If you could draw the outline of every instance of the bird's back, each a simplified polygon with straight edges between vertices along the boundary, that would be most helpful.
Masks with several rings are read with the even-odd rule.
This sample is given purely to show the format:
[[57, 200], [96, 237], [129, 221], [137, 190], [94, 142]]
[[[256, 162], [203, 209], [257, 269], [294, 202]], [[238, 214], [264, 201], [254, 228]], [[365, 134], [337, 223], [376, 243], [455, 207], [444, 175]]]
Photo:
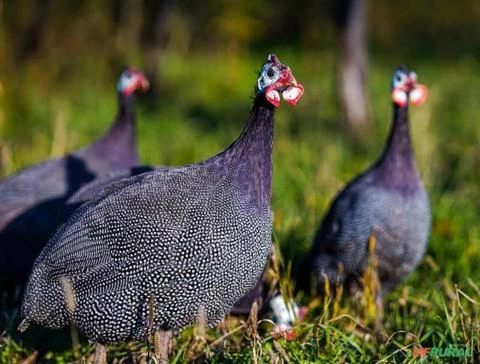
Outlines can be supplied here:
[[27, 168], [12, 176], [8, 177], [0, 182], [0, 229], [7, 225], [16, 214], [29, 206], [33, 206], [34, 204], [65, 193], [67, 189], [67, 184], [61, 182], [65, 181], [65, 170], [64, 166], [65, 162], [61, 157], [57, 159], [50, 160], [31, 167]]

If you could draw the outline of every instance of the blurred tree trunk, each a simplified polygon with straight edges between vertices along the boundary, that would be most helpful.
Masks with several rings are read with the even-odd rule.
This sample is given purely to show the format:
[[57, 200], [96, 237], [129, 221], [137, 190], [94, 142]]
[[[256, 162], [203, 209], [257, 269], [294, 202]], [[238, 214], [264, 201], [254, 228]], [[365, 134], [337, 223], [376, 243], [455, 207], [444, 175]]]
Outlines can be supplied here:
[[45, 25], [46, 19], [47, 17], [50, 0], [36, 0], [33, 9], [33, 18], [20, 40], [16, 55], [17, 62], [24, 62], [37, 51], [39, 46]]
[[153, 83], [152, 92], [154, 94], [159, 86], [159, 76], [161, 69], [161, 63], [162, 54], [166, 47], [168, 40], [168, 36], [169, 26], [168, 28], [169, 19], [175, 8], [177, 0], [165, 0], [161, 1], [155, 1], [151, 3], [152, 6], [145, 12], [150, 15], [150, 19], [147, 19], [144, 31], [147, 45], [146, 60], [146, 70], [150, 77]]
[[355, 133], [366, 128], [368, 120], [368, 108], [365, 82], [367, 63], [365, 20], [366, 6], [366, 0], [340, 0], [335, 2], [335, 8], [336, 22], [340, 38], [340, 51], [338, 69], [338, 77], [340, 98], [344, 116], [344, 121], [349, 129]]
[[143, 17], [143, 8], [141, 0], [125, 0], [120, 2], [115, 0], [113, 3], [113, 11], [116, 28], [116, 46], [119, 53], [122, 54], [123, 58], [130, 59], [134, 50], [137, 50], [141, 40], [141, 32]]

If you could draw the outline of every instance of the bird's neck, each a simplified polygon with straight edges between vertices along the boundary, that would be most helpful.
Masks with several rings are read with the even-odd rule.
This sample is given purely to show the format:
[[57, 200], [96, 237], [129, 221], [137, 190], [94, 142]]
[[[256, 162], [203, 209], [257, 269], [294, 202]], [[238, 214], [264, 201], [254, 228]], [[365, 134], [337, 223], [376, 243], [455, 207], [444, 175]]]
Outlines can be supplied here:
[[135, 115], [133, 110], [134, 98], [133, 96], [127, 96], [119, 95], [119, 107], [116, 119], [114, 123], [104, 138], [101, 139], [100, 143], [104, 149], [105, 148], [109, 158], [117, 159], [120, 164], [138, 164], [138, 157], [136, 147]]
[[236, 178], [241, 192], [246, 198], [247, 203], [251, 206], [266, 208], [270, 207], [272, 170], [272, 155], [274, 124], [274, 106], [269, 103], [262, 94], [256, 96], [253, 106], [250, 112], [247, 124], [239, 138], [234, 142], [225, 155], [231, 162], [237, 163], [238, 166], [236, 174]]
[[410, 185], [414, 185], [418, 179], [418, 172], [416, 166], [414, 154], [411, 142], [409, 127], [408, 106], [402, 108], [394, 105], [393, 118], [393, 122], [388, 140], [386, 146], [382, 155], [378, 162], [380, 174], [379, 178], [386, 184], [392, 187], [404, 187]]
[[108, 134], [116, 138], [119, 142], [123, 142], [134, 147], [135, 145], [135, 117], [133, 109], [134, 100], [132, 96], [119, 96], [119, 107], [116, 120], [110, 130]]

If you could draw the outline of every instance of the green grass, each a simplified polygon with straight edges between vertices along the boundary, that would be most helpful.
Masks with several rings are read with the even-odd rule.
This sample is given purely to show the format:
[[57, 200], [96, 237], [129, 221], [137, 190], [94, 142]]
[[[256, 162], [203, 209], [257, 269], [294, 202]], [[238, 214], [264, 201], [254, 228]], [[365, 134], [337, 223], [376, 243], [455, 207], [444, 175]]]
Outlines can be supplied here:
[[[288, 359], [292, 362], [367, 363], [417, 362], [412, 353], [412, 346], [437, 347], [466, 345], [478, 359], [480, 351], [480, 150], [480, 127], [478, 123], [480, 92], [479, 64], [471, 58], [460, 58], [454, 61], [427, 60], [410, 64], [418, 73], [420, 82], [430, 86], [430, 97], [426, 104], [411, 110], [411, 127], [418, 164], [431, 200], [433, 221], [427, 256], [418, 269], [386, 299], [382, 327], [377, 327], [361, 301], [346, 297], [319, 299], [308, 292], [298, 297], [302, 303], [311, 306], [307, 319], [296, 327], [297, 337], [294, 341], [274, 340], [269, 333], [272, 325], [262, 321], [254, 330], [239, 319], [228, 319], [224, 326], [202, 333], [191, 327], [174, 339], [172, 361], [179, 363], [194, 359], [215, 362], [280, 362]], [[298, 81], [305, 85], [305, 97], [293, 108], [283, 104], [276, 114], [273, 196], [275, 240], [283, 255], [282, 282], [287, 280], [286, 267], [290, 261], [295, 265], [308, 250], [314, 233], [333, 196], [348, 181], [371, 163], [383, 148], [391, 120], [389, 89], [390, 77], [398, 62], [373, 54], [371, 58], [369, 84], [371, 119], [370, 129], [358, 140], [353, 140], [341, 127], [340, 114], [335, 91], [334, 58], [329, 52], [309, 53], [287, 50], [276, 50], [282, 60], [291, 66]], [[225, 147], [240, 133], [249, 111], [257, 71], [265, 54], [231, 57], [213, 54], [194, 53], [187, 56], [170, 52], [166, 56], [157, 99], [145, 98], [138, 101], [138, 140], [143, 163], [177, 165], [204, 159]], [[5, 176], [25, 166], [75, 149], [88, 143], [107, 129], [116, 111], [114, 88], [116, 72], [103, 60], [82, 59], [72, 65], [71, 73], [54, 68], [45, 74], [39, 65], [10, 70], [0, 77], [0, 175]], [[13, 308], [1, 311], [0, 328], [0, 363], [18, 362], [42, 346], [42, 363], [65, 363], [92, 353], [92, 348], [84, 340], [76, 354], [71, 350], [70, 332], [31, 330], [24, 338], [15, 332], [17, 317]], [[138, 360], [147, 351], [144, 344], [126, 344], [109, 350], [109, 358]]]

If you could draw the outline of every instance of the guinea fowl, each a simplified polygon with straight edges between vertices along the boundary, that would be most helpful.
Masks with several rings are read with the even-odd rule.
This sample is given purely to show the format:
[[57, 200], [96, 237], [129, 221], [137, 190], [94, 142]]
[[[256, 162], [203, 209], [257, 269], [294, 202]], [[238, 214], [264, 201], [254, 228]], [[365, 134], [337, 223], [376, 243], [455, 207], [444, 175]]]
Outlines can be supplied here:
[[274, 108], [280, 104], [280, 93], [287, 102], [294, 105], [303, 94], [303, 87], [296, 82], [289, 67], [281, 63], [275, 55], [270, 55], [259, 76], [254, 103], [246, 125], [240, 137], [227, 149], [205, 161], [182, 167], [148, 172], [122, 180], [106, 188], [99, 196], [80, 207], [56, 233], [36, 261], [25, 293], [19, 330], [23, 331], [32, 323], [52, 328], [60, 328], [72, 322], [91, 341], [96, 342], [96, 360], [103, 363], [106, 359], [105, 344], [144, 339], [154, 333], [157, 358], [166, 359], [165, 337], [199, 320], [212, 325], [222, 319], [236, 301], [255, 285], [265, 266], [271, 247], [272, 221], [270, 207], [272, 164], [271, 160], [274, 122]]
[[[393, 125], [385, 148], [381, 156], [373, 165], [347, 185], [335, 198], [316, 235], [313, 250], [310, 256], [310, 269], [316, 272], [316, 277], [320, 288], [324, 286], [326, 276], [331, 284], [356, 283], [366, 269], [370, 254], [373, 251], [377, 261], [378, 276], [381, 286], [377, 299], [379, 299], [412, 272], [423, 256], [426, 248], [430, 226], [431, 216], [428, 198], [417, 169], [410, 139], [408, 109], [408, 102], [418, 106], [426, 100], [427, 91], [425, 86], [417, 84], [416, 74], [401, 66], [394, 73], [392, 83], [393, 115]], [[374, 250], [369, 247], [370, 236], [375, 236], [376, 241]]]
[[73, 193], [83, 186], [93, 181], [100, 181], [109, 177], [111, 173], [121, 169], [127, 170], [139, 163], [135, 142], [135, 122], [133, 108], [134, 94], [137, 89], [145, 91], [148, 87], [148, 81], [142, 73], [130, 67], [122, 73], [117, 86], [119, 98], [119, 110], [116, 120], [108, 133], [91, 145], [64, 157], [50, 160], [28, 168], [0, 182], [0, 280], [20, 282], [26, 279], [36, 258], [55, 230], [79, 205], [66, 203]]

